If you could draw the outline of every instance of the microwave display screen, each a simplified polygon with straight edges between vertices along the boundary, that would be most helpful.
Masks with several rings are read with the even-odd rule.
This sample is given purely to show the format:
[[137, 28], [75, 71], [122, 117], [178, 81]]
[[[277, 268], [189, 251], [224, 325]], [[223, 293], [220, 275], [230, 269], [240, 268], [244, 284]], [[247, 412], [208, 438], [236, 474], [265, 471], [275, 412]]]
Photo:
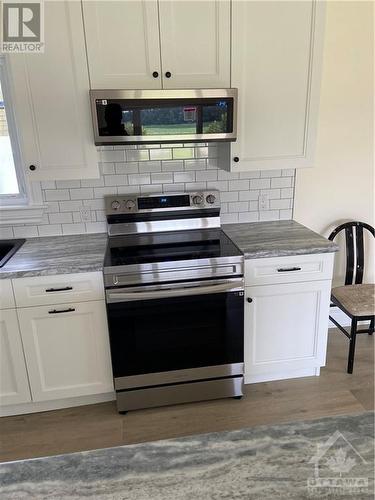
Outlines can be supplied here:
[[160, 100], [95, 99], [99, 136], [103, 137], [108, 136], [166, 136], [170, 135], [179, 136], [201, 134], [224, 134], [232, 132], [233, 98], [214, 99], [195, 99], [193, 103], [184, 99]]

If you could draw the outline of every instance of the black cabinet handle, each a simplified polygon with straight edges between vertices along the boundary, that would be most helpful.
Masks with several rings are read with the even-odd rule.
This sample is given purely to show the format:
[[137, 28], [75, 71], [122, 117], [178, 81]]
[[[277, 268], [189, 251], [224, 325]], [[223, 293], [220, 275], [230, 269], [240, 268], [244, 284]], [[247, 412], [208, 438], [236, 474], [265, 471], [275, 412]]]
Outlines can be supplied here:
[[63, 313], [74, 312], [75, 310], [75, 308], [70, 308], [63, 310], [58, 310], [55, 309], [47, 312], [50, 314], [58, 314]]
[[254, 302], [253, 301], [253, 299], [251, 298], [247, 298], [247, 302], [250, 303]]
[[239, 157], [235, 157], [234, 156], [233, 161], [237, 163], [238, 161], [239, 163]]
[[167, 78], [170, 78], [171, 76], [171, 74], [168, 70], [165, 74], [166, 79]]
[[152, 74], [152, 75], [154, 78], [158, 78], [159, 74], [157, 71], [154, 71]]
[[49, 293], [50, 292], [55, 292], [66, 291], [73, 290], [73, 287], [69, 286], [65, 286], [67, 287], [57, 288], [50, 288], [45, 290], [45, 292]]
[[290, 268], [281, 268], [277, 269], [277, 272], [288, 272], [295, 271], [299, 271], [302, 269], [299, 267], [292, 267]]
[[30, 171], [35, 171], [36, 170], [36, 166], [34, 165], [30, 165], [29, 168]]

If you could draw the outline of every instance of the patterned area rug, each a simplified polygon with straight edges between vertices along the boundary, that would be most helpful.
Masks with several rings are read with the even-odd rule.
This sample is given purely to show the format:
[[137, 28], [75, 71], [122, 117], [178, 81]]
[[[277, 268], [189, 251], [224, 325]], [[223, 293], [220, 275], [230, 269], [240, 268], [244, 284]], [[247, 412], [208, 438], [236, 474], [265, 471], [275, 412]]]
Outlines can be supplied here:
[[366, 499], [374, 498], [373, 466], [374, 432], [374, 413], [369, 412], [359, 415], [333, 417], [316, 420], [272, 426], [263, 426], [235, 431], [216, 433], [51, 457], [0, 464], [0, 496], [1, 500], [16, 499], [57, 499], [80, 500], [89, 498], [108, 500], [203, 500], [263, 499], [347, 498]]

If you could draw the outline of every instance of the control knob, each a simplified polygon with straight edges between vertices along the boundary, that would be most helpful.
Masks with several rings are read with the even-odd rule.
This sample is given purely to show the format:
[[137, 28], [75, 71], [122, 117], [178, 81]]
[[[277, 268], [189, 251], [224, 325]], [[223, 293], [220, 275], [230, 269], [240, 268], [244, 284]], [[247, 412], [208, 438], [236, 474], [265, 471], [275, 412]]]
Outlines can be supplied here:
[[127, 210], [132, 210], [135, 206], [135, 202], [132, 200], [128, 200], [125, 202], [125, 206]]
[[195, 205], [199, 205], [202, 204], [203, 200], [202, 196], [198, 195], [197, 195], [193, 197], [193, 202]]
[[216, 198], [214, 195], [211, 194], [207, 196], [206, 199], [207, 203], [212, 204], [215, 202]]
[[121, 204], [118, 200], [114, 200], [111, 204], [111, 208], [114, 210], [118, 210], [121, 206]]

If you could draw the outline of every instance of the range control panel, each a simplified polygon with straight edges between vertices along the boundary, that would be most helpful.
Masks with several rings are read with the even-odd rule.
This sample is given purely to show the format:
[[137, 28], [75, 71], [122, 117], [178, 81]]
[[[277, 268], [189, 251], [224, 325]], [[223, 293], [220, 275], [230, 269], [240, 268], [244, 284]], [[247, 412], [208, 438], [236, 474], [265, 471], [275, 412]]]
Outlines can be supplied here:
[[207, 209], [220, 208], [220, 192], [216, 190], [209, 191], [200, 191], [185, 193], [168, 194], [132, 195], [113, 195], [105, 197], [106, 215], [145, 213], [155, 211], [165, 211]]

